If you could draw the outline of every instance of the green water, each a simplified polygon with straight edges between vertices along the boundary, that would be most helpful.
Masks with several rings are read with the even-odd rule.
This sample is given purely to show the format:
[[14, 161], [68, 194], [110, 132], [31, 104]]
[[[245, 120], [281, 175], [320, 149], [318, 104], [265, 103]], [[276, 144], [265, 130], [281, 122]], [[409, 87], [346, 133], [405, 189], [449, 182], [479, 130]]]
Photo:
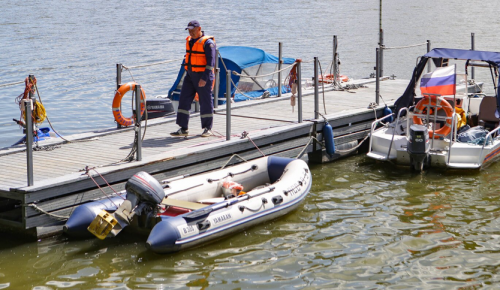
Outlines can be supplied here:
[[145, 237], [122, 237], [112, 240], [75, 240], [63, 237], [31, 242], [21, 240], [3, 233], [0, 242], [0, 289], [265, 289], [326, 289], [330, 288], [353, 289], [455, 289], [487, 287], [496, 288], [499, 280], [500, 248], [499, 165], [494, 165], [480, 172], [458, 172], [434, 170], [421, 174], [409, 172], [408, 168], [379, 163], [360, 155], [325, 165], [312, 165], [313, 185], [311, 192], [298, 210], [271, 223], [258, 226], [208, 245], [174, 254], [162, 255], [149, 252], [144, 247]]

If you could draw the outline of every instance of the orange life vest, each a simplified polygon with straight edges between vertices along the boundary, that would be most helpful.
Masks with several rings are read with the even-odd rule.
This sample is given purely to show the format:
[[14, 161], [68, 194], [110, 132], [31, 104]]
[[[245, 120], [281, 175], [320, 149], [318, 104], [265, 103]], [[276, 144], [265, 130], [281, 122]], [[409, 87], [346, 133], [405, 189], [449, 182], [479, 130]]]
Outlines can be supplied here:
[[211, 38], [215, 43], [214, 36], [202, 36], [195, 42], [191, 49], [190, 44], [191, 36], [186, 37], [186, 44], [185, 67], [186, 71], [190, 67], [193, 72], [203, 72], [206, 68], [207, 62], [204, 50], [204, 46], [206, 41]]

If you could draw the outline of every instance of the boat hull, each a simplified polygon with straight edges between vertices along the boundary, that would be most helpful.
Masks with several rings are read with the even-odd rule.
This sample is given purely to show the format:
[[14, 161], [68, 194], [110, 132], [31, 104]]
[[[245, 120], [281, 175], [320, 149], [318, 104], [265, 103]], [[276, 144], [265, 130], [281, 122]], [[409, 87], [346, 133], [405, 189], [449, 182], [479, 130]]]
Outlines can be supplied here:
[[289, 163], [279, 181], [272, 184], [272, 189], [268, 187], [248, 192], [249, 198], [242, 196], [238, 197], [233, 200], [226, 200], [220, 203], [212, 205], [213, 210], [207, 209], [200, 209], [210, 213], [194, 218], [189, 218], [194, 212], [171, 218], [165, 218], [154, 227], [149, 236], [146, 244], [149, 249], [158, 253], [166, 253], [173, 252], [203, 244], [256, 225], [261, 224], [284, 215], [297, 208], [307, 195], [311, 187], [312, 178], [306, 163], [301, 160], [296, 160]]

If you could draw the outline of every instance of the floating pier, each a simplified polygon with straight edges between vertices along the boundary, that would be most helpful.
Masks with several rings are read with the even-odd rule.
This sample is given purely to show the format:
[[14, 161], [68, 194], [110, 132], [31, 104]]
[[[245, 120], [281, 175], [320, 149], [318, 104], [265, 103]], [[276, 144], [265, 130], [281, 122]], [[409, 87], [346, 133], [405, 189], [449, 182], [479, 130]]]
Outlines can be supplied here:
[[[220, 106], [215, 111], [212, 137], [202, 138], [199, 113], [192, 113], [190, 123], [190, 134], [187, 138], [171, 137], [169, 133], [178, 130], [174, 115], [165, 118], [143, 121], [141, 127], [144, 137], [142, 141], [141, 160], [121, 160], [128, 156], [134, 145], [134, 127], [111, 129], [64, 137], [67, 141], [55, 139], [40, 143], [42, 150], [33, 150], [33, 185], [28, 186], [26, 147], [0, 149], [0, 162], [3, 166], [0, 182], [0, 226], [38, 237], [53, 235], [61, 232], [63, 223], [77, 205], [123, 190], [126, 181], [137, 171], [146, 171], [159, 180], [187, 174], [196, 174], [265, 155], [276, 155], [286, 157], [309, 156], [311, 162], [328, 161], [355, 152], [359, 143], [365, 139], [370, 130], [372, 120], [382, 117], [384, 105], [372, 106], [375, 99], [373, 78], [352, 83], [357, 89], [338, 91], [327, 85], [324, 91], [314, 91], [312, 87], [302, 89], [301, 107], [290, 105], [290, 94], [284, 94], [280, 97], [236, 103], [231, 104], [231, 119], [227, 118], [226, 106]], [[407, 81], [385, 79], [380, 84], [380, 94], [389, 106], [405, 89]], [[326, 120], [332, 126], [337, 150], [335, 154], [326, 156], [321, 147], [321, 132]], [[226, 133], [228, 119], [230, 123], [230, 137]]]

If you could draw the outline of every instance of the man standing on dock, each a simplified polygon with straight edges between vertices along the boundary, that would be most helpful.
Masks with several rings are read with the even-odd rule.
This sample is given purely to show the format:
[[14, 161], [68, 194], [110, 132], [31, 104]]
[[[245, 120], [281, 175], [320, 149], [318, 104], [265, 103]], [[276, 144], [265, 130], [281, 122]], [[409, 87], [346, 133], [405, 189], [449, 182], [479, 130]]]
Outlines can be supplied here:
[[213, 114], [212, 87], [214, 79], [213, 69], [216, 61], [216, 54], [215, 41], [213, 36], [205, 36], [198, 21], [192, 20], [185, 29], [189, 31], [189, 35], [186, 39], [186, 53], [184, 63], [184, 67], [186, 71], [180, 94], [176, 123], [181, 127], [178, 131], [171, 133], [171, 136], [188, 136], [189, 111], [196, 94], [198, 94], [200, 106], [201, 125], [203, 129], [202, 137], [208, 137], [212, 135]]

